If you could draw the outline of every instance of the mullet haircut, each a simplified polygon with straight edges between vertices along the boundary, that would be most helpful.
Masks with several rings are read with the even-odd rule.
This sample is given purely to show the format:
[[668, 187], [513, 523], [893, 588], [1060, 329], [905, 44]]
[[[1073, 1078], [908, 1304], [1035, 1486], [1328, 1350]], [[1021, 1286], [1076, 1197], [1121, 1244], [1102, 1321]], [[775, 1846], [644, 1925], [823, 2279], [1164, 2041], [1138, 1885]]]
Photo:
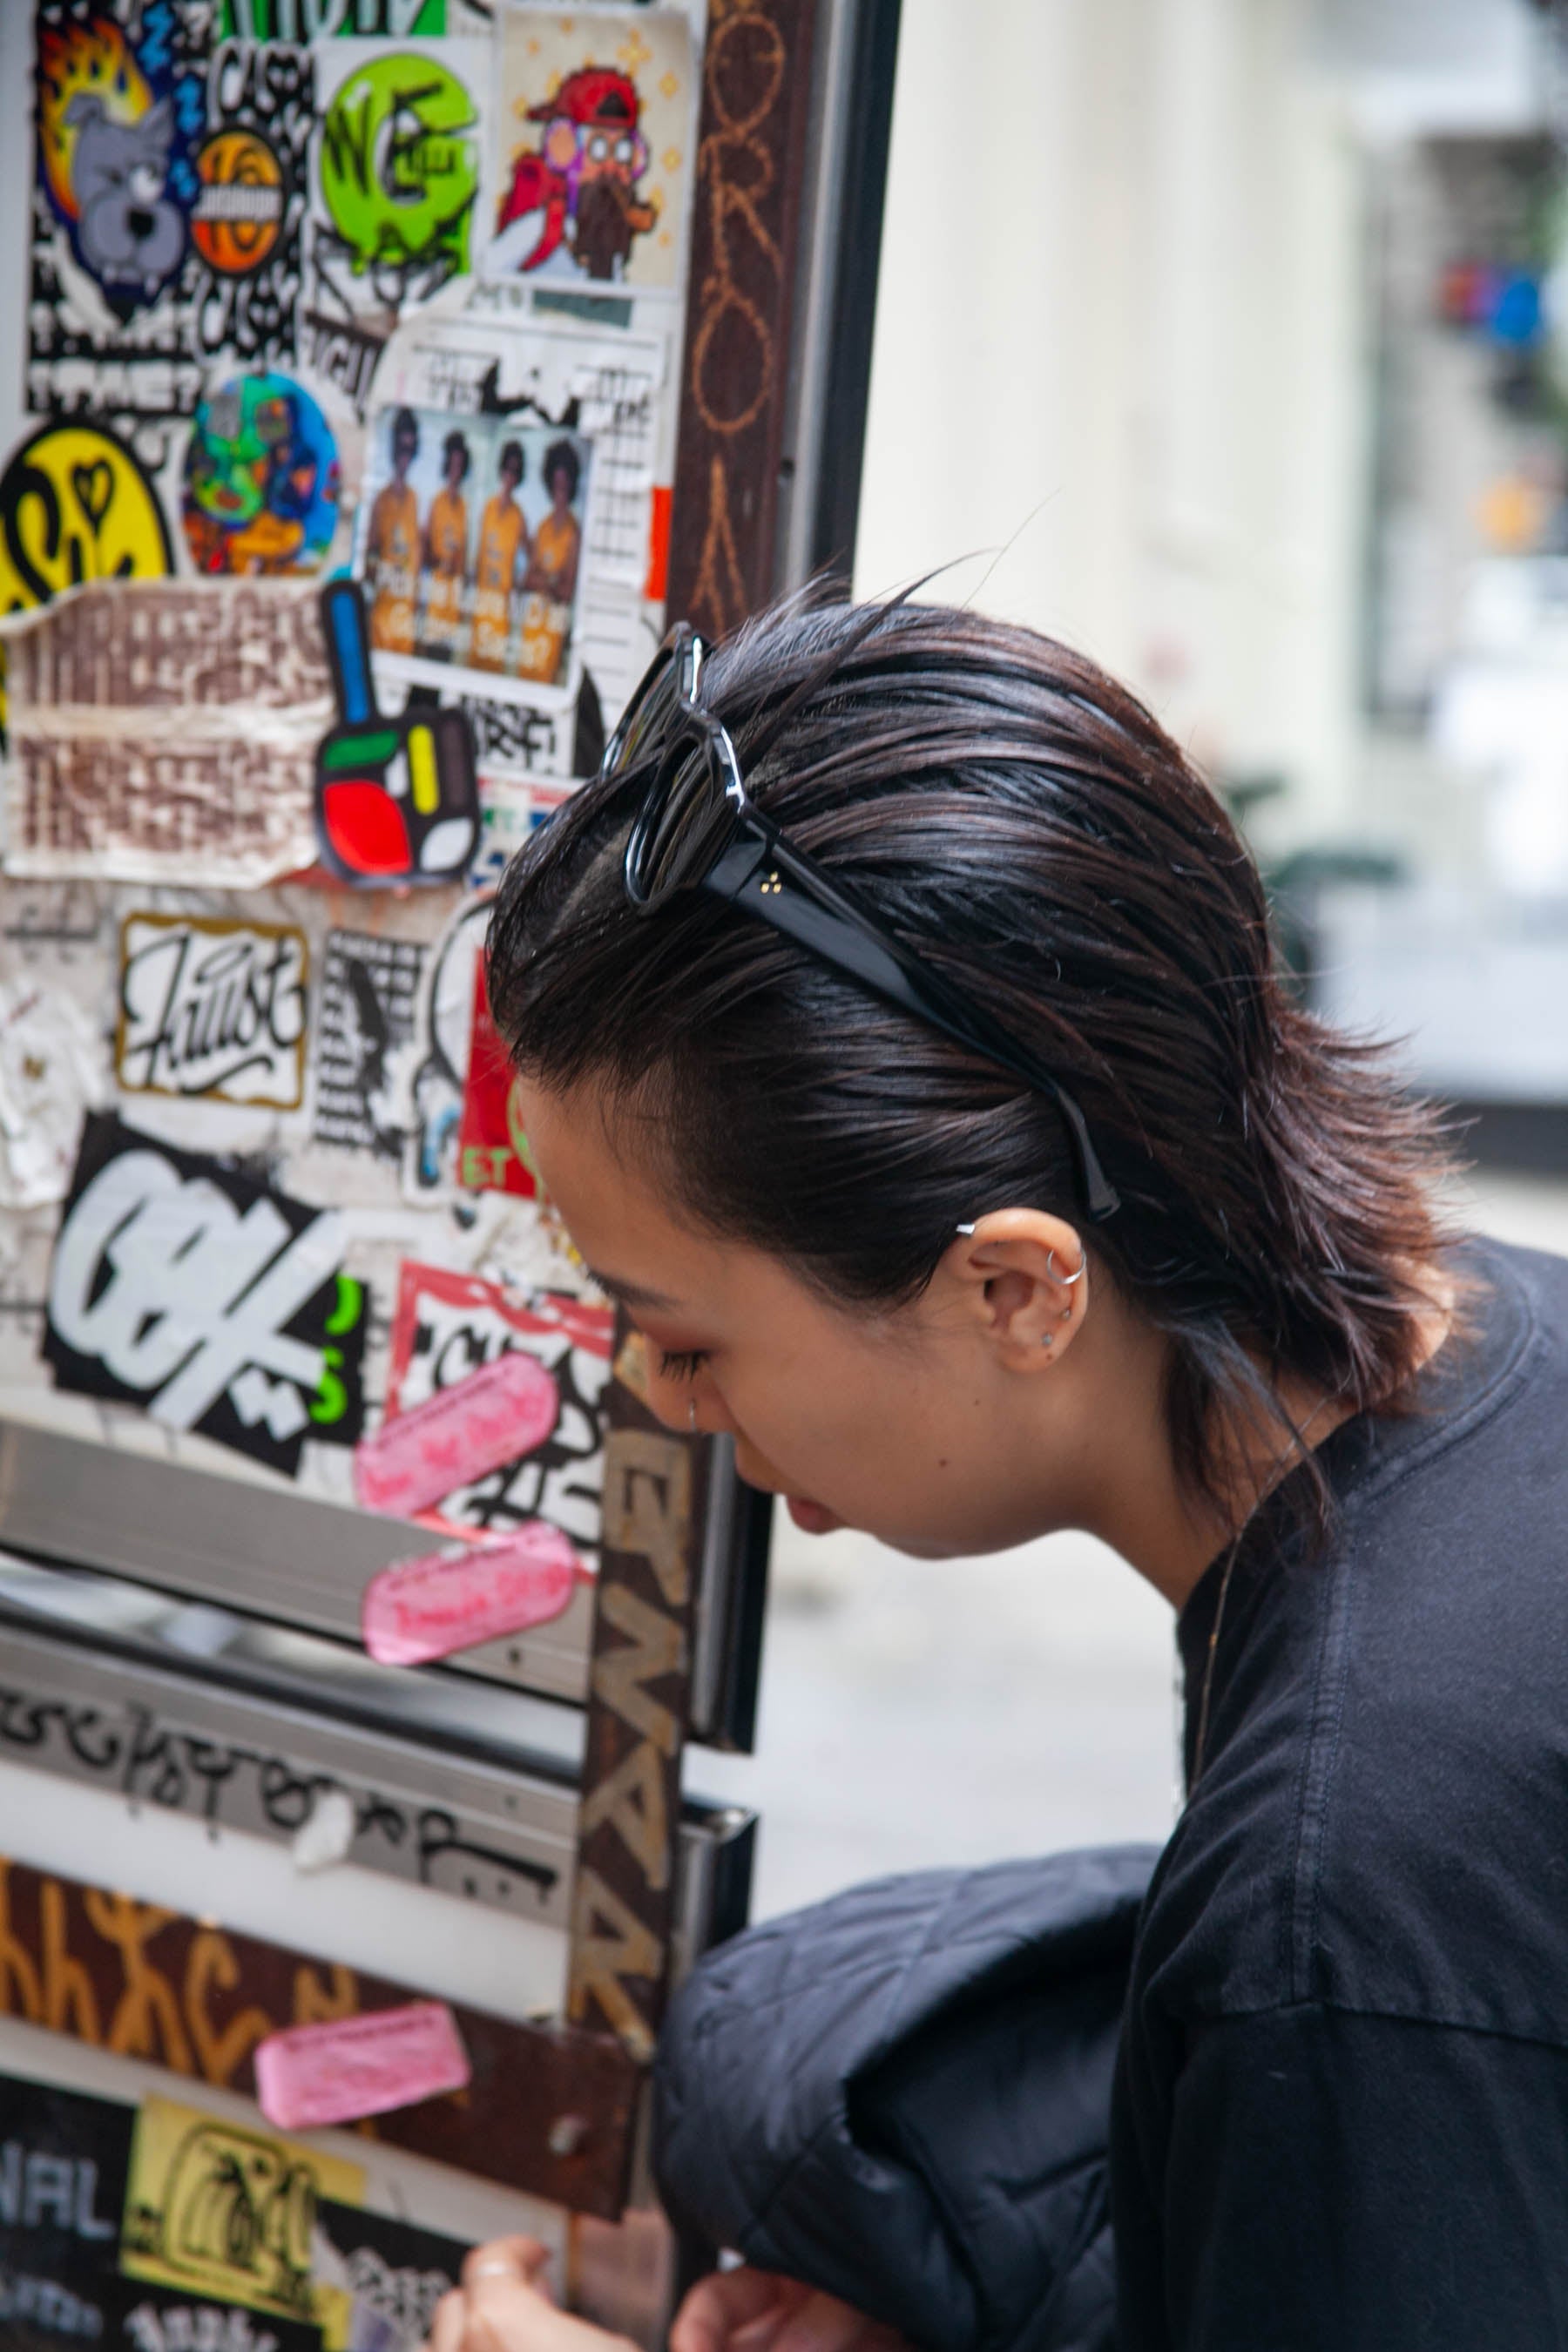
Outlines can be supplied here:
[[1170, 1343], [1165, 1409], [1173, 1457], [1193, 1496], [1226, 1511], [1227, 1444], [1239, 1425], [1287, 1439], [1310, 1466], [1300, 1515], [1326, 1531], [1330, 1490], [1272, 1392], [1291, 1373], [1369, 1411], [1408, 1410], [1426, 1265], [1447, 1241], [1433, 1197], [1451, 1168], [1437, 1115], [1401, 1091], [1382, 1045], [1341, 1035], [1301, 1008], [1279, 982], [1258, 872], [1215, 795], [1141, 703], [1079, 653], [968, 611], [899, 602], [868, 628], [866, 609], [795, 599], [760, 614], [708, 656], [703, 701], [729, 728], [754, 803], [922, 957], [972, 993], [1077, 1096], [1121, 1208], [1103, 1225], [1085, 1223], [1063, 1130], [1050, 1102], [707, 892], [690, 891], [644, 915], [626, 900], [621, 860], [647, 776], [591, 783], [515, 858], [501, 884], [489, 938], [494, 1017], [520, 1068], [554, 1092], [592, 1081], [653, 1140], [671, 1206], [699, 1227], [774, 1254], [838, 1302], [891, 1310], [922, 1292], [961, 1223], [1004, 1206], [1039, 1206], [1073, 1222], [1102, 1271]]

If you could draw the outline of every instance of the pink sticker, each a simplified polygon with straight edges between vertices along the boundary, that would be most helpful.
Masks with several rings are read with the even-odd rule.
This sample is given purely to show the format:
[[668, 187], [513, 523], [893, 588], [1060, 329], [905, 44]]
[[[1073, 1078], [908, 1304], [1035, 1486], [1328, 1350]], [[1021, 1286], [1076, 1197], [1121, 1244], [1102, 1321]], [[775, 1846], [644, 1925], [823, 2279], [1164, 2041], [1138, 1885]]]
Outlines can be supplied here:
[[404, 1517], [429, 1507], [458, 1487], [528, 1454], [552, 1433], [559, 1412], [559, 1391], [552, 1374], [531, 1354], [516, 1349], [505, 1353], [405, 1412], [396, 1413], [354, 1448], [354, 1483], [358, 1499], [367, 1509]]
[[451, 2010], [439, 2001], [418, 2001], [396, 2008], [276, 2032], [260, 2042], [254, 2052], [257, 2096], [266, 2120], [283, 2131], [326, 2126], [394, 2110], [468, 2084], [471, 2070]]
[[366, 1650], [378, 1664], [410, 1664], [435, 1659], [552, 1621], [567, 1607], [582, 1567], [568, 1537], [549, 1523], [535, 1520], [504, 1539], [455, 1555], [430, 1555], [394, 1564], [377, 1574], [366, 1587], [362, 1601], [362, 1633]]

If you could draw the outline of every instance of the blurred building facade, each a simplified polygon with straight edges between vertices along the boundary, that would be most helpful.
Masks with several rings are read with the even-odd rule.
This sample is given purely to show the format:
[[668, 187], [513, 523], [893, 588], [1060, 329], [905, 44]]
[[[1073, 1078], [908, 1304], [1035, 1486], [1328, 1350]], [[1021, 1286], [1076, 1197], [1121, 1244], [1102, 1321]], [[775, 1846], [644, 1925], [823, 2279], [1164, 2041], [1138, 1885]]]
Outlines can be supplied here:
[[[1568, 1046], [1524, 1035], [1568, 995], [1568, 276], [1563, 13], [1523, 0], [986, 0], [979, 8], [904, 0], [857, 582], [868, 593], [977, 551], [940, 586], [1079, 644], [1135, 686], [1221, 786], [1239, 790], [1266, 864], [1310, 850], [1318, 992], [1340, 1018], [1415, 1030], [1415, 1075], [1466, 1099], [1548, 1097], [1568, 1115]], [[1521, 1049], [1489, 1059], [1500, 1023]]]

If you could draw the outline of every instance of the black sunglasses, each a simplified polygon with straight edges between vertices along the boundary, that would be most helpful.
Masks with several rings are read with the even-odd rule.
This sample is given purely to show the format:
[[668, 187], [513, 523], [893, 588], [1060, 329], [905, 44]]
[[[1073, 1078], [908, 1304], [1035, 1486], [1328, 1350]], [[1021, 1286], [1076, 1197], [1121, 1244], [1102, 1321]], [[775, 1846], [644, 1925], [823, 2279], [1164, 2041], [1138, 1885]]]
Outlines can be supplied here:
[[650, 912], [680, 890], [703, 887], [759, 918], [850, 977], [1053, 1099], [1071, 1142], [1083, 1208], [1092, 1222], [1106, 1221], [1121, 1205], [1095, 1151], [1081, 1108], [1059, 1082], [979, 1004], [904, 947], [749, 803], [730, 732], [700, 700], [706, 643], [684, 623], [672, 631], [636, 690], [608, 743], [599, 772], [602, 781], [649, 772], [648, 785], [629, 836], [623, 870], [627, 898], [639, 912]]

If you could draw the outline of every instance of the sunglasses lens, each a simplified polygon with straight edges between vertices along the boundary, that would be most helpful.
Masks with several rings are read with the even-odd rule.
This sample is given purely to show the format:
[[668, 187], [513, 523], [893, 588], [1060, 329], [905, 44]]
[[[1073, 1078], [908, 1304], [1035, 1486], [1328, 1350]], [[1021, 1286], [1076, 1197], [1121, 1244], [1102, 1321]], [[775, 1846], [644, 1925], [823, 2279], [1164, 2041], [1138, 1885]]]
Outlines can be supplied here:
[[606, 748], [600, 772], [605, 777], [627, 774], [658, 758], [669, 727], [679, 709], [680, 691], [679, 665], [668, 647], [660, 654], [634, 693]]

